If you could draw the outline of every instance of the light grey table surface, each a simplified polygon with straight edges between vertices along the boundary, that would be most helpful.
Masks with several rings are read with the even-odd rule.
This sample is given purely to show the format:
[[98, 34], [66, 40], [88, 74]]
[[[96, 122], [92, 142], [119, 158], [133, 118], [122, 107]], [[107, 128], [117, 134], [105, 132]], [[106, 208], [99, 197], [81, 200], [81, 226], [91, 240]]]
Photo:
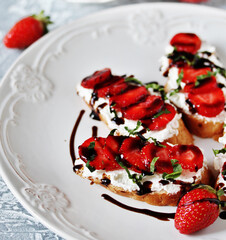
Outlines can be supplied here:
[[[138, 3], [143, 2], [178, 2], [175, 0], [148, 1], [136, 0], [114, 0], [104, 3], [82, 3], [83, 0], [80, 0], [80, 4], [77, 0], [51, 0], [0, 0], [0, 41], [1, 39], [0, 48], [0, 78], [1, 80], [7, 70], [23, 51], [21, 50], [6, 49], [2, 43], [2, 40], [5, 34], [16, 21], [24, 16], [36, 13], [43, 9], [49, 15], [55, 23], [50, 27], [50, 31], [66, 23], [70, 22], [87, 15], [104, 9], [121, 5]], [[49, 230], [27, 212], [12, 194], [0, 176], [0, 240], [5, 239], [3, 240], [14, 239], [14, 240], [31, 239], [39, 240], [46, 239], [63, 239]], [[201, 3], [204, 5], [214, 6], [220, 8], [226, 9], [226, 0], [210, 0], [206, 3]]]

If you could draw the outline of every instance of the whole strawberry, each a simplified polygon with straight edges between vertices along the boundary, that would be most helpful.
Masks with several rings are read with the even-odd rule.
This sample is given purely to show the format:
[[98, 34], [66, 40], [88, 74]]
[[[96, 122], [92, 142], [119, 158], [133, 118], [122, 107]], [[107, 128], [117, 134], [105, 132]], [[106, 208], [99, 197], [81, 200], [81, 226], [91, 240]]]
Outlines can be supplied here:
[[27, 47], [44, 35], [44, 34], [48, 32], [47, 27], [47, 25], [52, 23], [49, 16], [44, 16], [44, 11], [41, 11], [40, 14], [36, 15], [29, 16], [22, 19], [15, 24], [6, 35], [3, 40], [6, 47], [11, 48], [17, 48], [22, 49]]
[[181, 233], [186, 234], [190, 234], [200, 230], [207, 227], [215, 222], [219, 215], [219, 205], [220, 201], [219, 201], [215, 190], [208, 186], [204, 185], [192, 190], [183, 196], [180, 201], [175, 215], [175, 226]]

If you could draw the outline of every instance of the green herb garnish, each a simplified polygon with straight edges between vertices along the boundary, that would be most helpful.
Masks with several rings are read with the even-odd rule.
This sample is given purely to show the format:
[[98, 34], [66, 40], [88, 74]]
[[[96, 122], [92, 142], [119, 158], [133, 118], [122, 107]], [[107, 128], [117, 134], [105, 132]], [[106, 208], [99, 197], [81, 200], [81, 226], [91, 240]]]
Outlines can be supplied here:
[[170, 92], [170, 96], [172, 96], [179, 92], [181, 89], [181, 83], [184, 76], [184, 72], [183, 69], [182, 69], [179, 75], [177, 80], [176, 80], [178, 87], [178, 88], [173, 90]]
[[215, 150], [213, 149], [214, 154], [216, 157], [216, 155], [221, 153], [224, 154], [226, 153], [226, 148], [223, 148], [219, 150]]
[[90, 165], [90, 162], [93, 161], [96, 156], [96, 153], [94, 149], [95, 145], [95, 144], [94, 140], [92, 143], [91, 141], [88, 147], [87, 146], [88, 150], [88, 153], [89, 157], [86, 163], [86, 166], [90, 171], [91, 172], [95, 171], [95, 168]]
[[153, 141], [155, 146], [166, 148], [166, 146], [162, 144], [158, 141], [157, 140], [157, 139], [151, 137], [147, 140], [152, 139], [152, 141]]
[[225, 176], [226, 174], [226, 170], [224, 170], [223, 172], [222, 170], [222, 175]]
[[163, 110], [153, 116], [152, 118], [154, 118], [154, 119], [164, 114], [168, 114], [171, 113], [168, 109], [164, 109], [166, 110]]
[[132, 76], [128, 76], [130, 77], [126, 77], [124, 80], [125, 82], [129, 82], [134, 83], [139, 85], [143, 85], [142, 82]]
[[120, 162], [120, 158], [119, 156], [115, 156], [117, 157], [115, 158], [118, 164], [123, 168], [124, 168], [128, 175], [129, 179], [130, 179], [134, 182], [133, 183], [137, 184], [139, 188], [142, 187], [142, 183], [141, 182], [143, 178], [143, 176], [141, 175], [135, 174], [131, 174], [129, 170], [124, 164], [121, 160]]
[[195, 83], [195, 87], [199, 86], [200, 85], [202, 80], [204, 80], [213, 76], [216, 76], [217, 73], [219, 73], [219, 70], [218, 70], [214, 72], [208, 71], [207, 70], [207, 74], [205, 74], [197, 76], [197, 79]]
[[137, 126], [133, 129], [129, 129], [126, 125], [125, 129], [128, 131], [129, 135], [136, 135], [138, 132], [137, 131], [140, 127], [142, 124], [140, 121], [137, 121]]
[[150, 167], [150, 172], [153, 173], [154, 173], [155, 169], [155, 165], [157, 161], [159, 158], [160, 157], [154, 157], [151, 162]]
[[163, 173], [162, 177], [167, 180], [172, 179], [178, 178], [181, 174], [182, 172], [182, 168], [180, 164], [179, 165], [178, 160], [174, 159], [171, 159], [171, 161], [173, 168], [173, 173], [167, 174], [168, 173]]

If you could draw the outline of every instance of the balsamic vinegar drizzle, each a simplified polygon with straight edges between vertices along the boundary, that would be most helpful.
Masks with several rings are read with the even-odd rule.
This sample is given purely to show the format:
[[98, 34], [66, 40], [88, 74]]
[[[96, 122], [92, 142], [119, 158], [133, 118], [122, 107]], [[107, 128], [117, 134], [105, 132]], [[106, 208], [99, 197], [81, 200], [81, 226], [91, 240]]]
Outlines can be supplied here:
[[110, 196], [106, 194], [102, 194], [101, 196], [106, 200], [124, 209], [138, 213], [139, 213], [153, 217], [154, 217], [160, 220], [165, 221], [169, 221], [169, 219], [174, 219], [175, 215], [175, 213], [165, 213], [157, 212], [147, 209], [141, 209], [129, 206], [122, 203], [116, 200]]
[[92, 129], [92, 137], [97, 137], [97, 134], [98, 130], [97, 126], [93, 126]]
[[74, 147], [75, 136], [77, 131], [77, 129], [85, 112], [85, 110], [81, 110], [79, 115], [76, 121], [71, 134], [69, 147], [70, 149], [70, 154], [72, 161], [73, 165], [74, 165], [76, 158]]

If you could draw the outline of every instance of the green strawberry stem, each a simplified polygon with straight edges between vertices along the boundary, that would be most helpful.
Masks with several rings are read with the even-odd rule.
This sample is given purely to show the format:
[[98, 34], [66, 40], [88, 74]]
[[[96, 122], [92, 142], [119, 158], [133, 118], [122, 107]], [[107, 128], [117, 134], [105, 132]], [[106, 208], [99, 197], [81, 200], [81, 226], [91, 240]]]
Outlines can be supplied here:
[[45, 16], [44, 14], [44, 10], [42, 10], [39, 14], [35, 15], [35, 14], [30, 17], [33, 17], [34, 18], [43, 24], [43, 29], [44, 33], [47, 33], [48, 31], [47, 27], [48, 25], [54, 23], [50, 20], [50, 16]]

